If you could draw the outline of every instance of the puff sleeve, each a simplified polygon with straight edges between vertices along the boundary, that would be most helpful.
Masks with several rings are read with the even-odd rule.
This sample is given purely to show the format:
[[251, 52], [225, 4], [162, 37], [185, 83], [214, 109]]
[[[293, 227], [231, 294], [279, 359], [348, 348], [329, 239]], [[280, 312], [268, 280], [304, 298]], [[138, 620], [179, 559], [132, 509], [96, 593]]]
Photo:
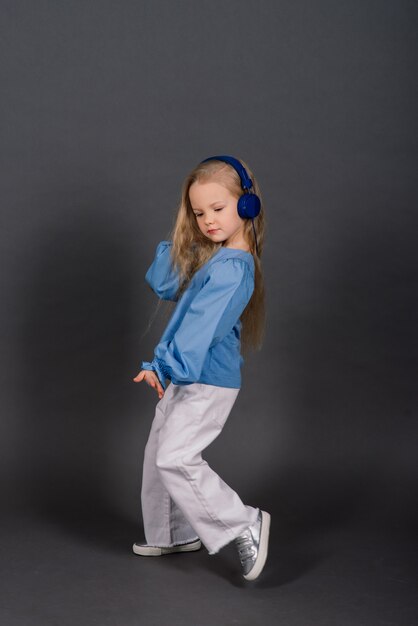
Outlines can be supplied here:
[[170, 341], [163, 341], [155, 348], [153, 362], [142, 362], [142, 369], [151, 369], [156, 372], [164, 389], [166, 389], [165, 379], [173, 379], [181, 384], [197, 382], [201, 375], [205, 359], [210, 348], [225, 337], [234, 327], [249, 301], [254, 289], [254, 279], [253, 272], [244, 260], [236, 258], [227, 258], [213, 264], [201, 288], [191, 302], [182, 320]]
[[177, 301], [176, 295], [179, 285], [179, 279], [178, 274], [171, 262], [171, 255], [172, 241], [161, 241], [157, 246], [154, 259], [145, 276], [146, 281], [160, 299]]

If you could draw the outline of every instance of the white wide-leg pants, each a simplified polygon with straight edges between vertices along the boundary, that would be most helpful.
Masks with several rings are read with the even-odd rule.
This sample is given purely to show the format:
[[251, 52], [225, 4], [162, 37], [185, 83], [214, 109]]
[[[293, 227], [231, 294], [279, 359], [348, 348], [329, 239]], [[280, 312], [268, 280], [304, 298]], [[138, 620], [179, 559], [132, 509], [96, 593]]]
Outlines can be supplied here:
[[177, 385], [169, 383], [163, 396], [158, 403], [144, 454], [141, 500], [146, 544], [165, 547], [200, 539], [211, 555], [216, 553], [225, 545], [230, 542], [257, 519], [258, 509], [244, 504], [236, 493], [213, 471], [200, 454], [221, 432], [236, 399], [239, 389], [196, 383], [188, 385]]

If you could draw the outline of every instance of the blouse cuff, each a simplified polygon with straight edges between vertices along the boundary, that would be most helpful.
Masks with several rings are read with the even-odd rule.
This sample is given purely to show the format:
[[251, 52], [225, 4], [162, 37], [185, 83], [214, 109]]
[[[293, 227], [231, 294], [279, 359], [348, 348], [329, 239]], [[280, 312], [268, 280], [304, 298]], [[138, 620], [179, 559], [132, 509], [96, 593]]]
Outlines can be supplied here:
[[166, 390], [166, 381], [165, 383], [166, 378], [171, 378], [167, 374], [167, 369], [163, 361], [157, 357], [155, 357], [152, 362], [148, 362], [144, 361], [141, 364], [141, 368], [146, 370], [155, 371], [164, 390]]

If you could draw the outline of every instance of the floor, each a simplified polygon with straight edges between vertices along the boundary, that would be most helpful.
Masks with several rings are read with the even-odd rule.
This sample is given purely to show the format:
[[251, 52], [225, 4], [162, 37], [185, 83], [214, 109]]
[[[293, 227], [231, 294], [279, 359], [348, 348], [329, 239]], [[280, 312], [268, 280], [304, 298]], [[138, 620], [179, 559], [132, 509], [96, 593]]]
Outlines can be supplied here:
[[133, 626], [212, 626], [281, 624], [287, 626], [416, 626], [418, 622], [416, 572], [417, 553], [413, 529], [398, 528], [396, 524], [379, 528], [365, 521], [334, 524], [318, 523], [297, 527], [273, 512], [269, 554], [265, 569], [258, 580], [249, 583], [241, 577], [238, 558], [232, 543], [211, 557], [203, 547], [199, 552], [152, 557], [135, 556], [131, 550], [132, 542], [143, 539], [139, 524], [108, 511], [93, 511], [89, 516], [57, 511], [55, 516], [24, 512], [7, 514], [2, 521], [0, 623], [6, 626], [92, 625]]

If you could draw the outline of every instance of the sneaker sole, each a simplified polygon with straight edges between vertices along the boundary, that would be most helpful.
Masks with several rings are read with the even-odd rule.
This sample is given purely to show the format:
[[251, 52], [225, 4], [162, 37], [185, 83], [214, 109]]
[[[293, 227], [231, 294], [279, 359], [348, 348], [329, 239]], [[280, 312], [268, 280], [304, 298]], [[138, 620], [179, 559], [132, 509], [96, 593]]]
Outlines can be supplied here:
[[133, 544], [133, 552], [138, 555], [145, 556], [158, 556], [175, 553], [182, 552], [187, 552], [199, 550], [201, 547], [201, 540], [186, 544], [182, 544], [177, 546], [167, 547], [149, 546], [136, 544]]
[[260, 538], [259, 553], [256, 561], [253, 567], [249, 573], [243, 576], [247, 580], [253, 580], [257, 578], [260, 574], [264, 567], [266, 560], [268, 552], [268, 545], [271, 517], [269, 513], [261, 510], [262, 515], [261, 528]]

